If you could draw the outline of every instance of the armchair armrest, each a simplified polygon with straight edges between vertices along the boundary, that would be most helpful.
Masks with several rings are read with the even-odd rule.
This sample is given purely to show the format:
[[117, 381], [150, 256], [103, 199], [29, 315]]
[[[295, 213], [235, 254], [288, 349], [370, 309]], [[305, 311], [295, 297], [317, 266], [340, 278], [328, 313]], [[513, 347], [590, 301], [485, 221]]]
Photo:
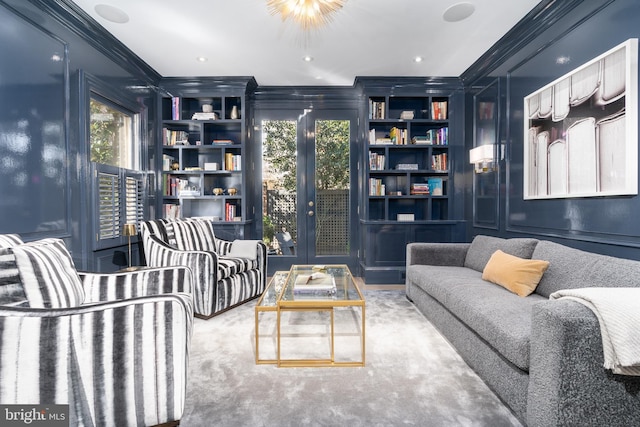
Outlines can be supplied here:
[[0, 400], [3, 404], [32, 402], [70, 404], [70, 425], [154, 425], [179, 420], [183, 413], [186, 388], [188, 354], [193, 324], [193, 309], [191, 298], [184, 294], [169, 294], [92, 304], [66, 309], [35, 309], [19, 307], [0, 307], [0, 375], [2, 382], [0, 389]]
[[170, 246], [154, 235], [149, 235], [145, 243], [147, 255], [147, 264], [152, 267], [185, 266], [191, 270], [192, 276], [192, 284], [195, 308], [196, 313], [204, 313], [212, 307], [215, 296], [215, 288], [208, 286], [208, 283], [217, 283], [218, 261], [218, 256], [215, 252], [195, 251], [187, 251], [179, 250]]
[[540, 302], [532, 308], [532, 331], [530, 345], [530, 377], [527, 410], [527, 423], [531, 426], [582, 425], [637, 425], [640, 421], [640, 378], [615, 375], [609, 370], [605, 369], [602, 342], [598, 320], [591, 310], [575, 301], [557, 300]]
[[168, 267], [151, 267], [138, 270], [106, 274], [78, 272], [85, 291], [85, 303], [105, 301], [113, 301], [121, 299], [128, 299], [141, 296], [177, 293], [185, 293], [191, 295], [193, 291], [192, 286], [192, 272], [188, 267], [180, 266], [172, 266]]
[[418, 242], [408, 244], [406, 250], [406, 266], [408, 267], [415, 264], [422, 265], [459, 266], [463, 266], [470, 243], [419, 243]]

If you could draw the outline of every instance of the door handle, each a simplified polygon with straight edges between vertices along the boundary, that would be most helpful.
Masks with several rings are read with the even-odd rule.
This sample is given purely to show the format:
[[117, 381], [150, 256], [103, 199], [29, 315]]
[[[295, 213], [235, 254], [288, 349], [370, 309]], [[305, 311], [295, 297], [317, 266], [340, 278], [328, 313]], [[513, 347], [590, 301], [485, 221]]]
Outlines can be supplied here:
[[314, 212], [315, 211], [312, 210], [308, 211], [308, 215], [311, 216], [315, 215], [314, 214]]

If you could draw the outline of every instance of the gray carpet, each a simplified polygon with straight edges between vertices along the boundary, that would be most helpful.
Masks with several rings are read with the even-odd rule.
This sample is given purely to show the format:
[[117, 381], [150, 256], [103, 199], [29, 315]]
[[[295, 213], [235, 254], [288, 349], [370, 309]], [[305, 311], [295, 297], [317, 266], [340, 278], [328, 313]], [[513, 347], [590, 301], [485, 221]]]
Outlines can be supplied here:
[[[196, 319], [190, 359], [190, 373], [185, 412], [181, 427], [220, 426], [438, 426], [521, 426], [518, 421], [481, 380], [462, 360], [448, 343], [411, 304], [400, 291], [368, 291], [366, 295], [366, 366], [333, 368], [278, 368], [274, 365], [255, 365], [254, 301], [208, 320]], [[307, 313], [294, 313], [282, 319], [288, 341], [282, 343], [282, 351], [290, 357], [326, 354], [329, 333], [321, 314]], [[346, 360], [358, 359], [357, 318], [350, 310], [341, 310], [336, 316], [336, 357]], [[275, 315], [270, 313], [261, 319], [261, 357], [267, 358], [274, 354]]]

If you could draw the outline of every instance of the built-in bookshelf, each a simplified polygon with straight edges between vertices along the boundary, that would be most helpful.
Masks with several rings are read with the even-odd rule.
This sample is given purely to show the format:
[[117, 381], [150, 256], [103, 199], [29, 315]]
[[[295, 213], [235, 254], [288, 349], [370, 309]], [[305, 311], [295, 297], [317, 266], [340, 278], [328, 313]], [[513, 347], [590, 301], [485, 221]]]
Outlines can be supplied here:
[[365, 122], [362, 176], [362, 193], [359, 213], [361, 238], [360, 253], [360, 272], [366, 284], [387, 284], [404, 283], [407, 244], [413, 242], [456, 242], [465, 239], [465, 227], [461, 205], [454, 204], [454, 166], [459, 167], [455, 155], [462, 145], [460, 126], [453, 115], [464, 100], [458, 96], [458, 81], [446, 80], [435, 82], [416, 78], [394, 79], [358, 78], [357, 83], [365, 95]]
[[[161, 179], [159, 192], [162, 197], [162, 216], [166, 218], [181, 217], [210, 217], [217, 221], [214, 226], [216, 234], [223, 238], [245, 238], [253, 231], [249, 225], [253, 222], [254, 202], [251, 188], [246, 181], [246, 173], [251, 163], [246, 141], [249, 125], [247, 102], [247, 82], [238, 83], [238, 90], [229, 91], [227, 84], [224, 91], [216, 91], [217, 82], [198, 81], [199, 90], [194, 90], [194, 82], [167, 78], [170, 82], [170, 92], [179, 95], [160, 97], [161, 133]], [[250, 79], [249, 84], [256, 83]]]
[[413, 96], [409, 97], [379, 96], [369, 96], [368, 139], [367, 149], [368, 159], [367, 172], [368, 194], [366, 198], [366, 220], [371, 221], [407, 221], [409, 217], [414, 221], [439, 221], [448, 219], [449, 195], [447, 191], [450, 167], [449, 146], [448, 97]]

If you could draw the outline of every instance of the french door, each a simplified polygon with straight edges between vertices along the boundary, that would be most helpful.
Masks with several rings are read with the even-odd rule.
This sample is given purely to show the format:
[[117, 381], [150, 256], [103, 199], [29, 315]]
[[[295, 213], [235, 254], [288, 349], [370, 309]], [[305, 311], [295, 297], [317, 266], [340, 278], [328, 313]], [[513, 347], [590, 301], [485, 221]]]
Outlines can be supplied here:
[[355, 143], [357, 131], [357, 115], [355, 110], [314, 110], [267, 112], [255, 118], [260, 125], [262, 146], [262, 223], [263, 239], [269, 246], [269, 275], [278, 270], [286, 270], [293, 264], [327, 264], [334, 263], [347, 264], [354, 272], [357, 265], [357, 148]]

